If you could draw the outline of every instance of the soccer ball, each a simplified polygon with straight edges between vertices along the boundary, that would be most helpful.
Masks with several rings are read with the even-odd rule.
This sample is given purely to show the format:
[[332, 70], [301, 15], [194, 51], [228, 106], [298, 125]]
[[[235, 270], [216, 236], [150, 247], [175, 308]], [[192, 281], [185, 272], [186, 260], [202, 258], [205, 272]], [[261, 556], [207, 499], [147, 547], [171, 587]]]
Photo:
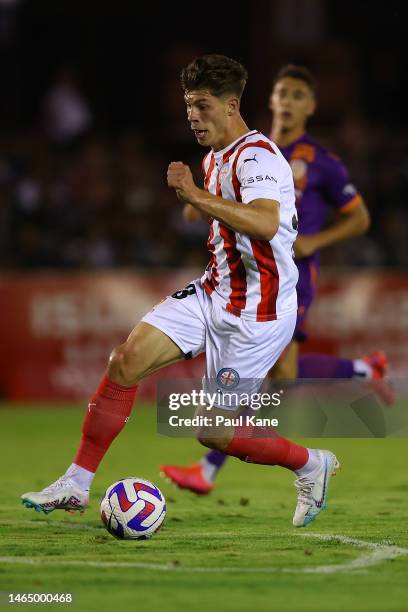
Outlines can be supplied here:
[[154, 484], [144, 479], [133, 477], [128, 477], [113, 483], [106, 491], [101, 501], [100, 511], [102, 520], [108, 532], [118, 539], [144, 540], [149, 538], [162, 526], [166, 513], [166, 504], [164, 496]]

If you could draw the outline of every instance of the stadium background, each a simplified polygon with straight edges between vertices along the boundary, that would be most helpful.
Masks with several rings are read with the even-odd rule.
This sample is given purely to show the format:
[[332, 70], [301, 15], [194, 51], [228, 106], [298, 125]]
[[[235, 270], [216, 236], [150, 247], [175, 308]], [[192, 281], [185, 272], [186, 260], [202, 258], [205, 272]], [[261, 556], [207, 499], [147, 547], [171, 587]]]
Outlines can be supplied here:
[[[327, 513], [305, 531], [292, 529], [290, 521], [295, 498], [290, 471], [232, 461], [220, 475], [213, 495], [200, 498], [175, 489], [158, 475], [161, 462], [185, 464], [199, 458], [202, 451], [195, 440], [158, 437], [153, 407], [154, 381], [149, 382], [129, 422], [95, 477], [90, 507], [82, 518], [57, 512], [45, 517], [20, 506], [20, 494], [32, 488], [41, 490], [65, 470], [75, 452], [87, 398], [101, 374], [111, 347], [122, 341], [138, 318], [166, 293], [184, 286], [207, 262], [205, 225], [188, 227], [182, 223], [180, 205], [166, 185], [165, 174], [170, 159], [190, 162], [199, 181], [201, 152], [188, 129], [178, 76], [181, 67], [201, 52], [222, 52], [243, 61], [251, 74], [242, 108], [250, 126], [268, 131], [270, 118], [266, 107], [271, 81], [278, 67], [290, 61], [307, 64], [315, 72], [320, 85], [318, 113], [309, 126], [312, 134], [343, 158], [372, 212], [372, 226], [367, 236], [325, 251], [321, 291], [310, 317], [310, 349], [354, 357], [380, 347], [388, 351], [394, 375], [407, 380], [408, 348], [408, 228], [406, 206], [408, 191], [408, 128], [406, 119], [407, 59], [406, 46], [407, 2], [390, 0], [386, 3], [312, 0], [266, 0], [207, 3], [178, 2], [150, 4], [124, 0], [0, 0], [0, 341], [0, 436], [1, 462], [0, 547], [0, 605], [8, 591], [74, 593], [75, 609], [81, 612], [122, 609], [181, 611], [185, 609], [241, 612], [276, 609], [282, 612], [407, 612], [407, 447], [405, 438], [371, 439], [334, 438], [323, 442], [342, 460], [343, 470], [333, 484]], [[117, 542], [105, 531], [100, 520], [98, 501], [110, 483], [131, 473], [151, 480], [161, 487], [168, 503], [166, 522], [159, 534], [147, 542]], [[195, 378], [203, 366], [197, 360], [183, 364]], [[307, 446], [320, 447], [323, 440], [302, 440]]]
[[[408, 71], [403, 45], [407, 3], [391, 1], [381, 9], [367, 3], [281, 0], [247, 3], [217, 3], [217, 7], [162, 4], [157, 11], [132, 1], [68, 2], [1, 0], [0, 5], [1, 96], [0, 179], [1, 336], [6, 347], [0, 358], [0, 394], [7, 399], [83, 398], [92, 391], [111, 347], [124, 339], [139, 317], [167, 291], [174, 291], [199, 273], [207, 261], [205, 223], [192, 226], [183, 222], [179, 204], [165, 182], [167, 163], [178, 158], [191, 164], [199, 181], [201, 152], [189, 130], [179, 83], [179, 69], [199, 53], [216, 51], [234, 56], [248, 66], [250, 77], [242, 108], [250, 126], [268, 132], [271, 119], [267, 104], [273, 74], [286, 62], [306, 63], [315, 73], [319, 83], [319, 108], [309, 130], [323, 144], [342, 157], [372, 214], [372, 227], [366, 236], [324, 251], [321, 292], [310, 318], [311, 350], [323, 350], [353, 357], [379, 347], [388, 351], [394, 375], [406, 375], [408, 359], [408, 229], [406, 203], [408, 192], [408, 137], [404, 88]], [[201, 363], [188, 367], [198, 374]], [[184, 372], [177, 366], [174, 375]]]

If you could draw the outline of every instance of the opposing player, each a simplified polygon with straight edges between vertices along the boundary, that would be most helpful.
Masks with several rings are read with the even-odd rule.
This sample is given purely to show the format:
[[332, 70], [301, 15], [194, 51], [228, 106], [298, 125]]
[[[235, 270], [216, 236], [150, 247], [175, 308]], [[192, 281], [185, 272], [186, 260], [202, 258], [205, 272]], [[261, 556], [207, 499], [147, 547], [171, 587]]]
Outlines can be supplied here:
[[[292, 246], [296, 236], [297, 218], [292, 173], [289, 165], [276, 146], [267, 138], [255, 130], [250, 131], [240, 114], [240, 101], [247, 77], [246, 70], [236, 61], [220, 55], [207, 55], [196, 60], [182, 71], [181, 79], [189, 122], [199, 144], [211, 148], [204, 160], [205, 190], [195, 186], [189, 167], [180, 162], [171, 162], [166, 179], [181, 201], [191, 205], [210, 219], [209, 249], [212, 259], [203, 277], [159, 304], [133, 329], [126, 342], [113, 350], [106, 373], [89, 404], [82, 430], [82, 439], [74, 461], [63, 476], [42, 491], [25, 493], [21, 498], [25, 505], [47, 513], [55, 509], [83, 509], [89, 504], [89, 490], [100, 461], [130, 416], [138, 382], [163, 366], [202, 352], [206, 352], [205, 390], [223, 387], [223, 381], [233, 379], [236, 394], [245, 388], [245, 381], [253, 381], [252, 391], [257, 392], [256, 381], [262, 380], [291, 340], [295, 328], [297, 307], [296, 285], [298, 273], [292, 257]], [[248, 462], [286, 467], [297, 474], [298, 501], [292, 523], [298, 527], [308, 525], [325, 506], [329, 479], [338, 467], [338, 461], [331, 451], [304, 448], [278, 436], [267, 428], [238, 427], [202, 428], [197, 436], [202, 444]], [[235, 415], [235, 407], [224, 404], [222, 396], [212, 416]], [[198, 409], [198, 416], [208, 415], [203, 407]]]
[[[375, 389], [386, 403], [392, 403], [393, 393], [383, 380], [387, 365], [384, 354], [378, 351], [359, 360], [343, 359], [327, 355], [298, 355], [299, 345], [306, 337], [304, 329], [305, 319], [316, 292], [320, 249], [363, 233], [369, 227], [369, 215], [362, 198], [350, 181], [347, 171], [339, 159], [316, 143], [306, 132], [306, 125], [316, 108], [316, 82], [309, 70], [300, 66], [288, 65], [281, 69], [275, 80], [270, 99], [270, 109], [273, 113], [271, 137], [290, 164], [294, 178], [299, 225], [297, 238], [294, 246], [299, 277], [297, 288], [298, 296], [298, 316], [293, 340], [270, 372], [271, 377], [284, 379], [303, 378], [347, 378], [374, 379], [377, 385]], [[226, 459], [226, 455], [212, 450], [201, 461], [190, 466], [163, 465], [160, 470], [179, 486], [200, 494], [208, 493], [213, 489], [216, 476]], [[184, 211], [186, 218], [192, 221], [199, 218], [199, 210], [187, 205]], [[338, 217], [331, 225], [325, 227], [329, 210], [334, 207], [339, 212]], [[254, 165], [258, 162], [255, 154]]]

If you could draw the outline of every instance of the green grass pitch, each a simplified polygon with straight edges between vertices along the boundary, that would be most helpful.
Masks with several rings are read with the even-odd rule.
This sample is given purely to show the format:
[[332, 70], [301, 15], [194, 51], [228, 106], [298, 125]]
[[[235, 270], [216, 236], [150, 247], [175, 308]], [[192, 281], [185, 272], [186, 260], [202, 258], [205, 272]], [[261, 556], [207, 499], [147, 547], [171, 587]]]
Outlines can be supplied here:
[[[331, 448], [341, 460], [343, 469], [331, 482], [328, 507], [308, 529], [297, 530], [290, 526], [296, 499], [292, 473], [279, 468], [250, 465], [231, 459], [220, 475], [215, 492], [208, 497], [198, 497], [174, 488], [159, 476], [159, 463], [184, 463], [200, 457], [203, 451], [195, 440], [158, 437], [155, 432], [155, 410], [147, 407], [136, 408], [125, 430], [111, 448], [95, 479], [90, 507], [82, 517], [56, 511], [47, 516], [25, 509], [20, 502], [21, 493], [42, 488], [63, 473], [76, 448], [83, 412], [75, 407], [11, 409], [4, 404], [0, 409], [1, 451], [0, 558], [0, 590], [10, 592], [73, 592], [75, 600], [72, 610], [87, 612], [124, 609], [175, 612], [182, 610], [239, 612], [256, 611], [390, 612], [408, 610], [408, 529], [408, 481], [407, 476], [408, 452], [406, 439], [364, 440], [333, 440], [307, 441], [308, 445]], [[162, 530], [147, 542], [118, 542], [105, 531], [99, 517], [99, 499], [108, 485], [125, 476], [139, 476], [151, 480], [161, 488], [167, 499], [167, 516]], [[57, 607], [36, 605], [37, 610]]]

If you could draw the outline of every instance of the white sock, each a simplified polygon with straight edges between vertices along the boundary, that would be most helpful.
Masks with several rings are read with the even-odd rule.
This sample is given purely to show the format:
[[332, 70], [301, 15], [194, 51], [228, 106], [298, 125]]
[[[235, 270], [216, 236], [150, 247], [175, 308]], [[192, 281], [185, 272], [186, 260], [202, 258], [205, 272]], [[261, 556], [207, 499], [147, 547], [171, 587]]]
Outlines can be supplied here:
[[372, 377], [372, 367], [363, 360], [361, 359], [355, 359], [357, 360], [353, 360], [354, 376], [356, 378], [364, 378], [371, 379]]
[[87, 491], [90, 489], [95, 473], [89, 471], [74, 463], [72, 463], [64, 475], [69, 477], [83, 490]]
[[320, 457], [318, 453], [315, 449], [308, 449], [309, 456], [308, 460], [304, 466], [295, 471], [298, 477], [302, 477], [307, 475], [311, 472], [315, 470], [320, 465], [321, 461]]
[[210, 482], [213, 482], [218, 471], [218, 466], [210, 462], [205, 458], [207, 457], [203, 457], [200, 461], [200, 463], [203, 469], [203, 474], [206, 480]]

